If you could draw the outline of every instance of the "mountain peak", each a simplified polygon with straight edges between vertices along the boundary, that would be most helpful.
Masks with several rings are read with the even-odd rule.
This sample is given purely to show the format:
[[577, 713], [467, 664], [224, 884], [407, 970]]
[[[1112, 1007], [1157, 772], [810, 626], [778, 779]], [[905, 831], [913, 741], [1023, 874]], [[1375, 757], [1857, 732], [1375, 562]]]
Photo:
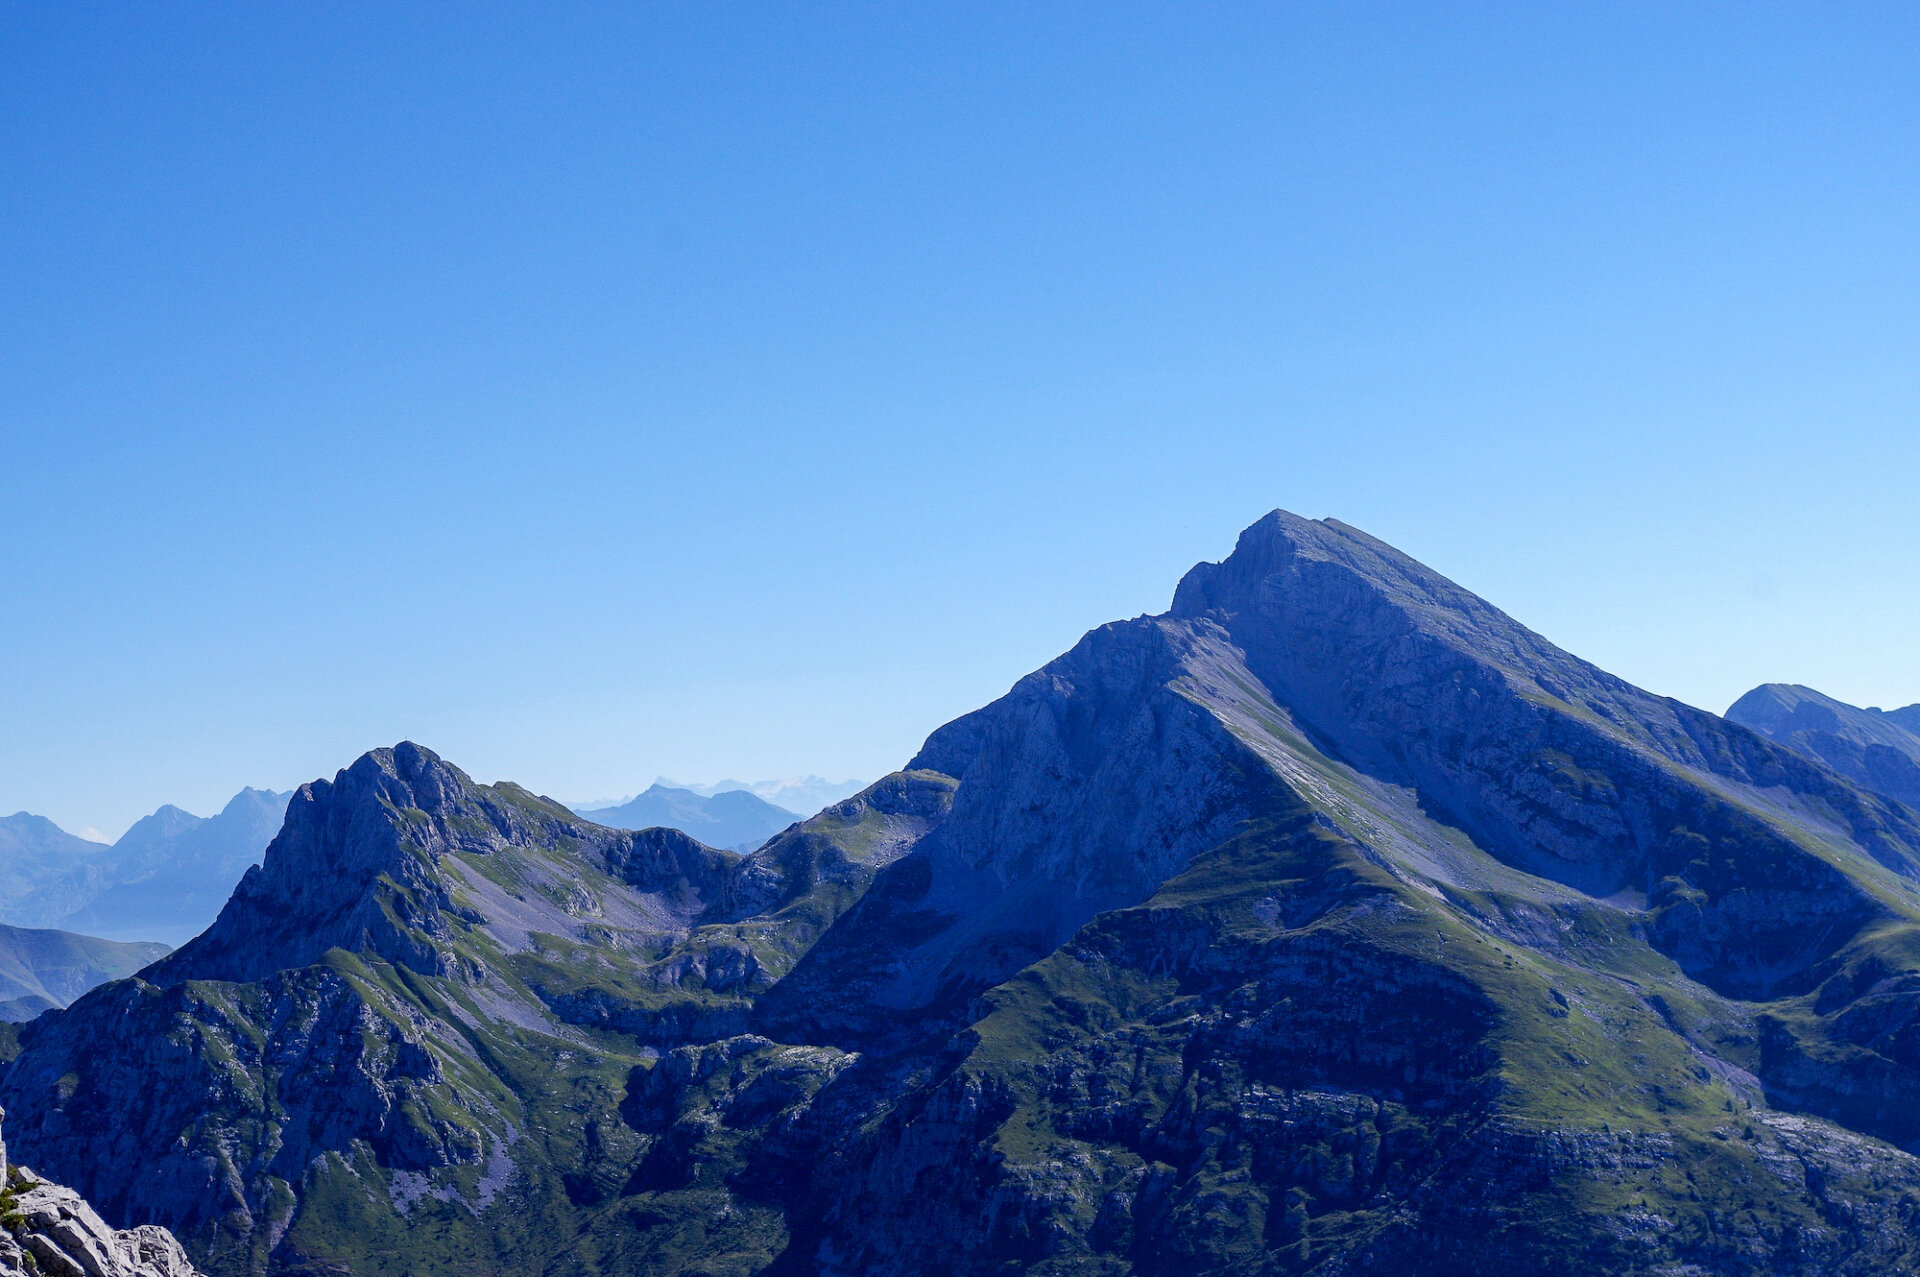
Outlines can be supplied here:
[[[449, 852], [483, 853], [560, 837], [574, 829], [572, 813], [515, 785], [482, 786], [428, 748], [405, 741], [367, 752], [329, 781], [319, 779], [298, 787], [288, 804], [284, 822], [259, 865], [248, 870], [213, 926], [156, 968], [157, 978], [253, 979], [265, 972], [314, 961], [326, 948], [371, 945], [391, 960], [437, 966], [441, 960], [413, 931], [433, 932], [449, 900], [436, 865]], [[387, 906], [404, 898], [398, 916]]]
[[1764, 684], [1743, 695], [1728, 710], [1725, 717], [1823, 763], [1859, 785], [1920, 808], [1920, 731], [1920, 723], [1906, 710], [1885, 711], [1856, 707], [1801, 684]]
[[1242, 532], [1232, 553], [1219, 563], [1201, 563], [1188, 572], [1177, 587], [1170, 614], [1182, 618], [1281, 610], [1310, 611], [1351, 608], [1373, 599], [1371, 606], [1391, 608], [1395, 624], [1444, 639], [1452, 646], [1470, 646], [1499, 663], [1511, 666], [1564, 665], [1571, 657], [1478, 596], [1379, 539], [1336, 519], [1312, 520], [1277, 509]]
[[[605, 829], [511, 785], [482, 786], [416, 744], [375, 751], [294, 796], [281, 833], [209, 934], [141, 979], [105, 987], [24, 1033], [0, 1092], [29, 1122], [14, 1138], [98, 1199], [177, 1224], [210, 1256], [268, 1256], [269, 1271], [466, 1273], [482, 1255], [507, 1277], [564, 1269], [705, 1273], [718, 1253], [740, 1272], [911, 1273], [1473, 1271], [1912, 1272], [1920, 1085], [1909, 1033], [1920, 997], [1920, 826], [1906, 806], [1876, 799], [1787, 747], [1604, 674], [1364, 532], [1276, 511], [1182, 583], [1171, 613], [1102, 625], [995, 702], [936, 731], [910, 766], [738, 857], [668, 829]], [[203, 1208], [201, 1182], [228, 1193], [217, 1216]]]
[[1169, 617], [1191, 621], [1211, 620], [1229, 631], [1257, 673], [1296, 708], [1325, 720], [1337, 720], [1379, 696], [1401, 700], [1423, 684], [1432, 690], [1471, 685], [1474, 695], [1545, 696], [1662, 752], [1693, 752], [1665, 699], [1654, 697], [1575, 657], [1468, 590], [1386, 543], [1337, 520], [1309, 520], [1278, 509], [1243, 531], [1232, 553], [1219, 563], [1201, 563], [1187, 573], [1176, 591]]
[[133, 823], [112, 846], [123, 854], [137, 851], [147, 845], [179, 837], [184, 832], [204, 823], [203, 818], [172, 804], [165, 804]]
[[1422, 564], [1363, 531], [1332, 518], [1313, 520], [1277, 508], [1242, 531], [1232, 552], [1219, 563], [1201, 563], [1187, 573], [1176, 590], [1175, 615], [1192, 615], [1215, 582], [1252, 579], [1283, 570], [1296, 561], [1335, 562], [1378, 584], [1417, 582], [1424, 589], [1466, 594]]

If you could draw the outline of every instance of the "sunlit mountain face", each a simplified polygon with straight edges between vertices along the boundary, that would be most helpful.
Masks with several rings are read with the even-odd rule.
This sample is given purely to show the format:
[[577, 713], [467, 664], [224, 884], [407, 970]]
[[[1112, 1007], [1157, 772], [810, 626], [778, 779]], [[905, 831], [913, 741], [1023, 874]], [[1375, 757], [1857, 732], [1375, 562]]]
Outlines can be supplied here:
[[292, 795], [281, 830], [206, 932], [163, 960], [22, 1028], [0, 1081], [14, 1153], [75, 1186], [110, 1216], [166, 1224], [210, 1274], [790, 1274], [1883, 1273], [1920, 1266], [1920, 814], [1812, 749], [1640, 690], [1580, 660], [1405, 555], [1347, 525], [1274, 513], [1247, 530], [1231, 557], [1188, 572], [1166, 613], [1103, 626], [990, 705], [941, 727], [903, 768], [741, 854], [670, 828], [612, 829], [511, 784], [484, 786], [418, 744], [376, 750]]

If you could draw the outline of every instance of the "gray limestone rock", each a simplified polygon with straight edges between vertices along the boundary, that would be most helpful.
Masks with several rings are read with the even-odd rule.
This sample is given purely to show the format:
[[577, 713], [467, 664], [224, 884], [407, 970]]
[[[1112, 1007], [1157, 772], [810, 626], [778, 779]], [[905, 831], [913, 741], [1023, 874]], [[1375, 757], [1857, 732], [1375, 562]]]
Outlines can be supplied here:
[[164, 1229], [149, 1224], [121, 1231], [113, 1228], [74, 1190], [40, 1180], [24, 1167], [7, 1165], [4, 1143], [0, 1143], [0, 1277], [191, 1277], [198, 1277], [180, 1244]]

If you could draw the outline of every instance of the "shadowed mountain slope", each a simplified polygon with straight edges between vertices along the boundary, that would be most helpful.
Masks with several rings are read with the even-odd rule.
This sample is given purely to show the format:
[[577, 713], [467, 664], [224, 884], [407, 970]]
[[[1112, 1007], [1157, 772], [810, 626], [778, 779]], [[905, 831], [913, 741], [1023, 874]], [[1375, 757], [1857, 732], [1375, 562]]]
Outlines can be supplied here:
[[9, 1164], [4, 1139], [0, 1139], [0, 1277], [197, 1277], [179, 1242], [163, 1230], [149, 1225], [127, 1230], [113, 1229], [76, 1192], [41, 1179], [25, 1167]]
[[294, 796], [282, 832], [206, 934], [163, 962], [27, 1026], [0, 1083], [16, 1143], [107, 1207], [173, 1227], [214, 1273], [1160, 1274], [1900, 1273], [1920, 1261], [1920, 827], [1913, 812], [1748, 729], [1632, 687], [1560, 650], [1469, 593], [1355, 529], [1275, 512], [1182, 582], [1168, 614], [1103, 626], [996, 702], [935, 732], [910, 766], [740, 857], [667, 830], [609, 831], [510, 785], [482, 786], [416, 745], [378, 751]]
[[1820, 761], [1864, 787], [1920, 810], [1920, 705], [1892, 711], [1858, 708], [1799, 685], [1767, 684], [1748, 692], [1727, 711], [1727, 718]]

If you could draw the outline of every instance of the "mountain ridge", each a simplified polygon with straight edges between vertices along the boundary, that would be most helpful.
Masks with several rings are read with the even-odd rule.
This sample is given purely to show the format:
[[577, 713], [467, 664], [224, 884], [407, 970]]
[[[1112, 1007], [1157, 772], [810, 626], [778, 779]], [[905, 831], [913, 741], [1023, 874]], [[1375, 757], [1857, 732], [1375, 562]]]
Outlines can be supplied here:
[[1765, 684], [1742, 696], [1726, 711], [1729, 718], [1822, 763], [1876, 793], [1920, 810], [1920, 705], [1893, 711], [1858, 708], [1798, 684]]
[[994, 702], [935, 731], [908, 766], [740, 856], [668, 830], [609, 831], [513, 785], [481, 786], [418, 745], [376, 751], [296, 794], [281, 833], [205, 935], [149, 970], [27, 1025], [0, 1082], [25, 1146], [113, 1210], [172, 1226], [217, 1277], [243, 1273], [854, 1273], [1237, 1274], [1633, 1272], [1864, 1274], [1920, 1270], [1920, 817], [1752, 730], [1645, 692], [1580, 661], [1423, 565], [1346, 525], [1274, 512], [1180, 582], [1168, 613], [1102, 626]]
[[119, 943], [59, 930], [27, 929], [0, 924], [0, 1020], [19, 1022], [29, 1020], [45, 1010], [62, 1007], [99, 984], [126, 977], [167, 954], [168, 946], [157, 943]]
[[712, 797], [724, 792], [745, 791], [776, 806], [803, 814], [810, 814], [856, 795], [867, 787], [868, 782], [858, 780], [832, 781], [818, 775], [810, 775], [749, 782], [728, 778], [710, 783], [682, 783], [663, 776], [657, 778], [655, 783], [670, 788], [684, 788], [704, 797]]

